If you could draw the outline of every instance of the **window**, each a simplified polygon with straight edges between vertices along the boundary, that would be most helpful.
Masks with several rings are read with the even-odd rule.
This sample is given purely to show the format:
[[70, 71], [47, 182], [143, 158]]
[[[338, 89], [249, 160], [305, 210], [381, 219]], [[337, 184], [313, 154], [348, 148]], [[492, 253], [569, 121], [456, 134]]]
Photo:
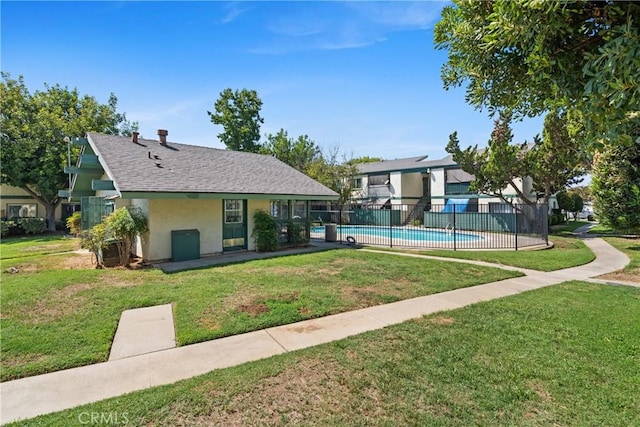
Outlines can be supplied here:
[[361, 189], [362, 187], [362, 178], [360, 177], [356, 177], [358, 178], [353, 178], [351, 181], [351, 185], [353, 189]]
[[7, 204], [7, 218], [28, 218], [26, 217], [33, 218], [37, 217], [37, 204], [33, 203], [26, 204]]
[[238, 223], [243, 223], [243, 205], [242, 200], [225, 200], [225, 224]]
[[369, 175], [368, 178], [368, 184], [369, 186], [380, 185], [389, 185], [390, 181], [390, 177], [388, 173], [384, 173], [386, 174], [379, 174]]
[[489, 203], [489, 212], [492, 213], [513, 213], [513, 209], [512, 206], [506, 203]]
[[303, 219], [307, 218], [307, 202], [305, 201], [295, 201], [293, 207], [293, 214], [292, 218], [295, 219]]
[[271, 216], [276, 219], [286, 220], [289, 219], [289, 200], [271, 200], [271, 204], [270, 208]]

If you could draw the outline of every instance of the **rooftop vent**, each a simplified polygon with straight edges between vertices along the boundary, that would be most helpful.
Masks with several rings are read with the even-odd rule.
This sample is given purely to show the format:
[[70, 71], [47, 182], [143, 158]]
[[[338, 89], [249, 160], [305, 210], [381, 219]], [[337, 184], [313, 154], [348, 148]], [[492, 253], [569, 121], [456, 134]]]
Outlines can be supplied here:
[[133, 132], [132, 135], [132, 142], [134, 143], [138, 143], [139, 132]]
[[157, 133], [158, 133], [160, 144], [165, 145], [167, 144], [167, 140], [166, 138], [168, 134], [168, 131], [163, 129], [158, 129]]

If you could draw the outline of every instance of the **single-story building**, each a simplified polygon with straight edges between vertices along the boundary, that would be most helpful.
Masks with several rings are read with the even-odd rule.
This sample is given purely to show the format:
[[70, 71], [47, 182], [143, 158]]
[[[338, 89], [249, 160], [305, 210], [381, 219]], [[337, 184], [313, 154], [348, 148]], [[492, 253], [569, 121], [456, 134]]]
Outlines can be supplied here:
[[89, 133], [83, 138], [74, 138], [73, 143], [82, 146], [82, 151], [76, 166], [64, 169], [73, 176], [70, 190], [61, 190], [60, 195], [76, 201], [82, 201], [83, 225], [98, 222], [104, 213], [127, 205], [139, 207], [147, 217], [149, 231], [142, 236], [135, 249], [137, 255], [148, 261], [175, 259], [179, 239], [190, 233], [197, 235], [197, 240], [190, 239], [187, 243], [197, 241], [196, 256], [207, 256], [234, 250], [255, 250], [255, 243], [251, 236], [253, 229], [253, 215], [256, 210], [266, 210], [279, 220], [308, 217], [309, 202], [313, 200], [338, 200], [338, 194], [302, 173], [271, 156], [168, 142], [166, 130], [158, 130], [159, 140], [141, 139], [136, 132], [130, 137]]

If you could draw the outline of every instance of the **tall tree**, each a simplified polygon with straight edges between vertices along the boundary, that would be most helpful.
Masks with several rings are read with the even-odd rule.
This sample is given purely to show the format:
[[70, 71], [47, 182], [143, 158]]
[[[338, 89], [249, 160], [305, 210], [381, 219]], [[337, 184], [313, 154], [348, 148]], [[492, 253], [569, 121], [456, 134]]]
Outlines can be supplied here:
[[310, 164], [322, 155], [320, 148], [306, 135], [301, 135], [296, 139], [290, 138], [283, 128], [276, 135], [269, 134], [265, 143], [260, 149], [260, 153], [264, 154], [268, 154], [273, 156], [302, 172], [307, 173]]
[[637, 120], [635, 130], [627, 140], [604, 146], [595, 154], [593, 164], [593, 175], [591, 189], [594, 205], [594, 209], [600, 221], [618, 229], [640, 232], [640, 121]]
[[[3, 183], [23, 189], [35, 199], [45, 206], [48, 230], [55, 231], [55, 210], [61, 201], [58, 195], [58, 190], [68, 187], [68, 175], [64, 173], [64, 167], [67, 163], [68, 150], [67, 137], [81, 136], [90, 131], [112, 134], [130, 135], [137, 127], [137, 123], [132, 123], [127, 120], [125, 115], [117, 112], [117, 97], [111, 93], [107, 104], [100, 104], [94, 97], [87, 95], [81, 96], [76, 89], [71, 90], [66, 87], [45, 85], [45, 90], [30, 93], [21, 75], [16, 81], [7, 73], [2, 73], [2, 81], [0, 85], [0, 141], [2, 148], [0, 157], [2, 166], [0, 175]], [[72, 162], [76, 159], [78, 150], [74, 149]]]
[[220, 98], [215, 102], [215, 112], [207, 112], [212, 123], [223, 126], [224, 131], [217, 135], [229, 150], [252, 152], [257, 153], [260, 149], [260, 126], [264, 121], [260, 114], [262, 102], [255, 90], [249, 90], [245, 89], [233, 91], [229, 88], [225, 88], [220, 94]]
[[345, 204], [350, 200], [353, 188], [353, 179], [357, 174], [357, 166], [346, 159], [344, 154], [342, 154], [342, 161], [340, 161], [341, 154], [341, 150], [339, 146], [333, 146], [326, 150], [310, 164], [307, 171], [307, 175], [331, 189], [335, 191], [339, 194], [339, 204]]
[[434, 38], [436, 48], [448, 51], [448, 60], [442, 69], [442, 78], [446, 89], [467, 84], [467, 102], [478, 108], [488, 108], [492, 112], [508, 109], [514, 113], [514, 118], [528, 116], [532, 117], [557, 108], [563, 109], [578, 108], [583, 112], [591, 140], [616, 140], [618, 135], [626, 133], [640, 108], [640, 25], [640, 2], [616, 1], [516, 1], [510, 0], [476, 1], [453, 0], [454, 4], [443, 8], [441, 20], [435, 25]]
[[511, 145], [513, 137], [510, 125], [510, 116], [502, 113], [495, 123], [494, 129], [486, 149], [478, 149], [478, 145], [461, 150], [456, 131], [450, 135], [449, 142], [446, 147], [446, 151], [452, 155], [455, 162], [466, 172], [475, 176], [470, 189], [486, 195], [499, 198], [506, 203], [513, 204], [510, 196], [504, 190], [515, 191], [521, 203], [530, 204], [536, 204], [535, 200], [531, 200], [531, 194], [525, 194], [515, 181], [526, 176], [526, 168], [527, 144]]
[[[551, 196], [569, 185], [577, 183], [585, 171], [585, 163], [583, 159], [581, 126], [577, 123], [569, 121], [564, 113], [553, 112], [548, 114], [545, 120], [542, 139], [536, 136], [533, 144], [510, 144], [513, 137], [510, 126], [510, 116], [504, 112], [496, 121], [487, 149], [479, 150], [476, 146], [461, 150], [456, 133], [452, 134], [446, 149], [463, 170], [475, 176], [471, 187], [480, 193], [500, 198], [510, 204], [512, 199], [504, 195], [505, 190], [515, 191], [521, 202], [527, 204], [535, 204], [538, 199], [542, 199], [544, 203], [548, 203]], [[531, 178], [534, 193], [526, 194], [518, 187], [516, 179]]]
[[586, 173], [587, 163], [587, 156], [584, 147], [585, 143], [584, 130], [581, 119], [581, 115], [574, 111], [570, 114], [558, 111], [553, 111], [546, 115], [541, 139], [536, 137], [526, 156], [525, 172], [533, 181], [533, 187], [545, 204], [549, 203], [549, 198], [555, 193], [582, 181], [581, 177]]

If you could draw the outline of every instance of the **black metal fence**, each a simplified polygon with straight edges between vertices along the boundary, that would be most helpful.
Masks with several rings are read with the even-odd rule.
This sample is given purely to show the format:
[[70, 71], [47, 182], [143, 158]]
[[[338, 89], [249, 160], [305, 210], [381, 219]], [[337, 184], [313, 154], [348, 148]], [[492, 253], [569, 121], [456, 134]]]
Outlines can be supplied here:
[[[329, 210], [312, 210], [310, 214], [312, 223], [310, 238], [334, 240], [327, 232], [325, 224], [335, 224], [336, 241], [345, 242], [395, 247], [436, 248], [457, 250], [462, 249], [515, 249], [548, 244], [548, 207], [544, 205], [471, 204], [467, 205], [445, 204], [440, 205], [434, 204], [388, 204], [384, 205], [352, 206], [342, 206]], [[333, 226], [328, 228], [332, 235]]]

